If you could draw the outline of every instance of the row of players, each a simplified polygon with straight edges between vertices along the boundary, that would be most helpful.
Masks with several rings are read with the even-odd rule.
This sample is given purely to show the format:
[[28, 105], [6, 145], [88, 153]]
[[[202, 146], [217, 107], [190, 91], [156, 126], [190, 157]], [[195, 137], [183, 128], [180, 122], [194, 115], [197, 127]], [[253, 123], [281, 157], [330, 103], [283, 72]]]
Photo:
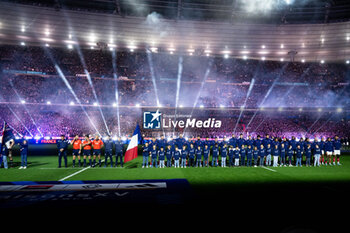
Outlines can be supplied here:
[[[209, 140], [209, 137], [202, 141], [199, 136], [196, 140], [185, 140], [180, 133], [179, 138], [169, 141], [165, 140], [163, 136], [159, 139], [152, 138], [152, 139], [149, 143], [149, 147], [152, 148], [154, 144], [159, 149], [170, 144], [172, 151], [176, 145], [180, 151], [184, 144], [189, 148], [189, 145], [193, 144], [194, 148], [198, 148], [199, 145], [202, 149], [207, 144], [209, 148], [215, 145], [221, 148], [226, 144], [226, 147], [231, 147], [234, 152], [237, 148], [241, 150], [242, 146], [245, 148], [249, 148], [260, 150], [262, 144], [269, 162], [270, 154], [271, 156], [270, 147], [272, 152], [274, 148], [279, 148], [282, 160], [288, 149], [291, 149], [294, 159], [297, 163], [298, 148], [300, 148], [301, 157], [304, 153], [307, 159], [311, 153], [316, 156], [316, 148], [320, 149], [320, 159], [316, 161], [326, 165], [328, 164], [332, 165], [332, 158], [334, 166], [337, 158], [337, 164], [340, 165], [339, 159], [341, 147], [341, 141], [337, 135], [334, 139], [328, 138], [327, 141], [324, 137], [319, 141], [316, 137], [312, 143], [308, 138], [297, 140], [293, 136], [289, 141], [286, 137], [282, 139], [278, 138], [272, 138], [267, 134], [263, 139], [259, 136], [253, 139], [250, 135], [247, 139], [243, 139], [243, 134], [240, 134], [239, 138], [236, 138], [234, 133], [230, 139], [224, 138], [221, 142], [217, 138], [213, 141]], [[277, 154], [277, 150], [275, 150], [275, 154]]]
[[[158, 167], [157, 162], [159, 162], [159, 167], [164, 168], [165, 166], [165, 157], [167, 160], [167, 167], [171, 167], [173, 159], [174, 161], [174, 168], [179, 167], [186, 168], [187, 164], [192, 167], [194, 166], [199, 167], [203, 166], [208, 167], [209, 165], [209, 157], [212, 156], [211, 166], [218, 166], [219, 156], [221, 157], [221, 167], [226, 167], [226, 163], [228, 158], [228, 166], [251, 166], [254, 158], [254, 167], [258, 166], [258, 160], [260, 166], [271, 166], [273, 157], [273, 167], [290, 165], [288, 166], [292, 166], [293, 156], [295, 161], [295, 166], [302, 166], [303, 153], [305, 156], [305, 165], [310, 167], [312, 155], [314, 159], [314, 166], [320, 166], [321, 156], [322, 151], [319, 145], [315, 143], [315, 148], [311, 149], [311, 144], [307, 145], [304, 151], [299, 144], [295, 150], [292, 149], [292, 144], [286, 147], [283, 143], [279, 145], [275, 144], [273, 148], [268, 143], [266, 149], [262, 143], [259, 148], [257, 146], [247, 145], [238, 146], [234, 147], [225, 143], [220, 143], [220, 149], [217, 143], [210, 149], [209, 145], [205, 143], [204, 148], [199, 145], [196, 148], [192, 142], [189, 146], [185, 145], [180, 149], [176, 144], [173, 151], [171, 145], [167, 145], [166, 151], [163, 146], [158, 149], [155, 143], [150, 147], [147, 141], [143, 147], [143, 157], [142, 168], [148, 167], [148, 158], [151, 157], [151, 167], [153, 166]], [[340, 165], [339, 160], [338, 161], [337, 165]]]
[[[224, 138], [221, 142], [217, 138], [213, 141], [207, 139], [202, 141], [199, 136], [196, 140], [192, 139], [186, 140], [181, 133], [177, 139], [166, 140], [162, 134], [161, 139], [143, 140], [143, 153], [144, 161], [143, 166], [147, 166], [148, 162], [148, 158], [150, 155], [153, 164], [158, 157], [161, 162], [164, 152], [168, 159], [171, 154], [171, 160], [175, 161], [177, 166], [176, 157], [188, 159], [189, 164], [193, 165], [195, 161], [200, 163], [202, 156], [204, 164], [207, 165], [210, 154], [213, 158], [212, 165], [217, 165], [215, 158], [220, 157], [229, 157], [229, 166], [234, 158], [244, 164], [251, 165], [250, 157], [254, 158], [254, 165], [257, 165], [257, 158], [260, 158], [260, 165], [264, 164], [264, 160], [266, 156], [265, 165], [271, 165], [271, 158], [274, 157], [274, 167], [280, 159], [280, 165], [286, 165], [286, 157], [290, 166], [292, 164], [292, 157], [296, 165], [301, 165], [302, 156], [305, 155], [306, 159], [306, 164], [310, 166], [310, 161], [314, 158], [314, 165], [327, 164], [327, 155], [328, 159], [328, 164], [332, 165], [332, 158], [333, 154], [333, 166], [337, 157], [337, 164], [340, 165], [339, 160], [341, 146], [341, 142], [337, 136], [332, 140], [331, 138], [318, 140], [317, 138], [312, 142], [308, 139], [297, 141], [293, 136], [291, 140], [277, 138], [271, 139], [268, 133], [263, 140], [259, 135], [256, 139], [252, 139], [250, 135], [248, 139], [244, 139], [242, 134], [236, 139], [234, 134], [230, 139]], [[124, 142], [119, 138], [115, 142], [109, 136], [103, 142], [98, 135], [92, 141], [87, 134], [82, 142], [78, 135], [70, 142], [73, 146], [73, 166], [75, 166], [75, 161], [77, 157], [80, 166], [81, 164], [80, 156], [83, 151], [84, 165], [85, 166], [87, 157], [91, 166], [95, 166], [97, 156], [101, 167], [101, 149], [103, 145], [105, 149], [105, 164], [109, 157], [112, 162], [112, 155], [113, 145], [115, 145], [116, 161], [120, 158], [121, 167], [123, 164], [123, 160]], [[66, 154], [69, 143], [62, 135], [62, 139], [58, 141], [59, 157], [59, 168], [61, 165], [61, 158], [64, 157], [66, 162]], [[93, 160], [90, 159], [93, 154]]]

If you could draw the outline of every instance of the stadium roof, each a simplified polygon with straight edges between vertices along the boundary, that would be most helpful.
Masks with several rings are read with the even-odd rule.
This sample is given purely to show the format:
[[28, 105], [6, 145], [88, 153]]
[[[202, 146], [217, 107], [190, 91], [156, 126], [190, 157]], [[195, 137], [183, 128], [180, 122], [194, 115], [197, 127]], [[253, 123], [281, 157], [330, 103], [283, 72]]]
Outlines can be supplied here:
[[33, 0], [6, 0], [9, 2], [54, 8], [57, 10], [66, 9], [114, 14], [123, 16], [144, 17], [153, 12], [157, 12], [167, 19], [178, 19], [208, 21], [221, 21], [277, 23], [318, 23], [348, 21], [350, 18], [350, 2], [346, 0]]
[[0, 43], [4, 44], [60, 46], [67, 46], [71, 48], [78, 44], [83, 47], [90, 48], [104, 47], [112, 49], [122, 49], [139, 50], [148, 48], [153, 52], [183, 53], [189, 55], [195, 55], [210, 56], [215, 55], [248, 59], [277, 60], [285, 61], [290, 60], [305, 62], [345, 62], [350, 60], [350, 1], [276, 0], [264, 0], [259, 2], [275, 2], [279, 4], [257, 8], [243, 3], [248, 1], [237, 0], [203, 1], [173, 0], [169, 1], [161, 0], [100, 0], [86, 1], [78, 0], [68, 1], [64, 0], [34, 1], [18, 0], [17, 3], [6, 1], [0, 2]]

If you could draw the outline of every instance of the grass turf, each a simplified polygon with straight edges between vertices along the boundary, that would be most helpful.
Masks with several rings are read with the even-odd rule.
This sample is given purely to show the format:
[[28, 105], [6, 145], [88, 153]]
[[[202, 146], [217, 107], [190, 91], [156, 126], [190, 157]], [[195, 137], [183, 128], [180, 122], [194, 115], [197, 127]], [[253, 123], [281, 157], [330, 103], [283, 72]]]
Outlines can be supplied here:
[[84, 169], [80, 167], [72, 168], [71, 156], [68, 160], [68, 168], [57, 168], [57, 156], [32, 156], [28, 157], [28, 169], [18, 169], [20, 157], [14, 156], [14, 162], [15, 166], [8, 169], [0, 168], [0, 181], [52, 181], [59, 180], [81, 170], [81, 172], [65, 180], [128, 180], [151, 179], [171, 179], [180, 178], [187, 179], [192, 186], [204, 186], [209, 184], [216, 185], [251, 185], [273, 183], [310, 182], [342, 182], [350, 181], [350, 156], [345, 155], [341, 157], [342, 166], [300, 167], [270, 167], [266, 168], [258, 167], [232, 167], [223, 168], [219, 167], [199, 168], [141, 168], [142, 156], [124, 165], [124, 168], [99, 167]]

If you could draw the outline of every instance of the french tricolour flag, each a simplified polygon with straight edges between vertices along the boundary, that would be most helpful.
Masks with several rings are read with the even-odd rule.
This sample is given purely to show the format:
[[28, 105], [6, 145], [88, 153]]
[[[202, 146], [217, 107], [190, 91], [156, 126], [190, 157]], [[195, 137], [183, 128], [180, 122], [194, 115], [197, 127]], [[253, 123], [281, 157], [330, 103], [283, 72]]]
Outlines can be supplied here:
[[141, 140], [141, 134], [139, 125], [137, 123], [137, 125], [134, 131], [133, 135], [127, 148], [127, 150], [124, 157], [124, 163], [132, 160], [136, 158], [138, 154], [138, 145]]

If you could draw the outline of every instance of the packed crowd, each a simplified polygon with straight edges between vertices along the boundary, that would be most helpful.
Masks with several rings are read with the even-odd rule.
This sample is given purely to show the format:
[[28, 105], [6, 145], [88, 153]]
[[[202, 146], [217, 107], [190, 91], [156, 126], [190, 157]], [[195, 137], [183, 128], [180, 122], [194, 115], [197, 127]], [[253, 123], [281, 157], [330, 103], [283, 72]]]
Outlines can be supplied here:
[[[86, 66], [83, 66], [78, 52], [74, 50], [51, 48], [12, 46], [1, 46], [0, 53], [0, 62], [3, 72], [1, 80], [1, 92], [6, 100], [18, 101], [18, 97], [11, 88], [15, 87], [20, 97], [29, 102], [35, 102], [44, 103], [48, 100], [59, 103], [68, 103], [75, 100], [63, 81], [58, 75], [55, 65], [59, 66], [75, 93], [82, 103], [91, 104], [96, 101], [94, 93], [85, 74], [85, 68], [91, 77], [93, 87], [101, 104], [110, 104], [115, 101], [115, 91], [118, 91], [120, 105], [131, 105], [140, 104], [144, 106], [157, 106], [157, 95], [161, 105], [171, 107], [175, 106], [177, 91], [176, 85], [178, 76], [179, 56], [175, 55], [151, 53], [151, 57], [144, 53], [121, 52], [98, 50], [80, 50]], [[246, 107], [267, 107], [271, 106], [294, 107], [319, 106], [325, 107], [349, 105], [349, 88], [347, 76], [347, 66], [340, 64], [326, 64], [279, 62], [232, 59], [212, 57], [184, 56], [178, 103], [184, 106], [193, 107], [193, 101], [198, 95], [197, 106], [214, 107], [226, 106], [231, 107], [241, 107], [244, 103]], [[150, 65], [152, 59], [153, 73], [157, 87], [157, 94], [155, 90]], [[248, 89], [254, 77], [254, 85], [250, 94], [246, 100]], [[22, 71], [29, 72], [39, 72], [44, 75], [23, 74], [19, 75]], [[118, 82], [114, 81], [114, 73], [118, 76]], [[200, 90], [199, 94], [191, 90]], [[209, 68], [209, 75], [204, 75]], [[269, 95], [265, 96], [273, 86]], [[115, 62], [117, 67], [112, 67]]]
[[[180, 87], [177, 86], [179, 55], [151, 53], [121, 52], [85, 49], [81, 50], [86, 68], [82, 64], [81, 59], [76, 49], [18, 46], [0, 46], [0, 103], [0, 119], [7, 120], [17, 132], [23, 135], [56, 136], [61, 134], [72, 135], [98, 131], [102, 134], [131, 134], [137, 122], [142, 125], [141, 109], [128, 107], [139, 105], [143, 107], [156, 106], [158, 101], [164, 107], [188, 107], [199, 106], [216, 108], [245, 106], [246, 108], [277, 107], [295, 107], [296, 111], [291, 115], [278, 113], [276, 118], [259, 110], [256, 114], [244, 111], [239, 121], [240, 110], [226, 112], [226, 117], [220, 117], [223, 122], [221, 129], [185, 129], [187, 136], [223, 137], [230, 132], [248, 132], [254, 135], [268, 133], [277, 136], [313, 137], [316, 135], [348, 137], [349, 127], [349, 120], [345, 113], [335, 116], [324, 113], [301, 114], [297, 112], [299, 108], [310, 107], [321, 108], [338, 106], [345, 107], [350, 105], [350, 95], [347, 65], [338, 64], [297, 63], [231, 59], [216, 57], [184, 56]], [[152, 132], [155, 136], [163, 133], [170, 135], [184, 129], [172, 129]], [[56, 63], [65, 76], [66, 82], [59, 75]], [[97, 103], [102, 106], [101, 111], [92, 104]], [[77, 103], [77, 99], [85, 105], [82, 109]], [[89, 71], [91, 83], [86, 75], [85, 69]], [[154, 69], [152, 74], [150, 67], [150, 58]], [[118, 113], [116, 107], [116, 101], [120, 108]], [[212, 116], [216, 116], [218, 112], [213, 112]], [[72, 102], [76, 106], [68, 106]], [[202, 117], [210, 115], [205, 113]]]

